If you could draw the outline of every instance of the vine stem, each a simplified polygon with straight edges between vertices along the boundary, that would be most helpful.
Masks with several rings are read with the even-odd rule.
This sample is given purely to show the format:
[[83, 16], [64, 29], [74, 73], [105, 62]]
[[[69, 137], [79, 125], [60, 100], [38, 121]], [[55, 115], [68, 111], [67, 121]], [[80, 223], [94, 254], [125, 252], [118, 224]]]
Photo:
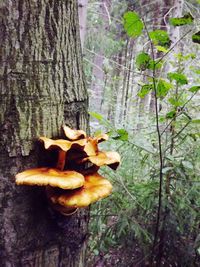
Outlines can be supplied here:
[[[155, 99], [155, 108], [156, 124], [156, 128], [158, 137], [159, 155], [160, 166], [159, 171], [159, 185], [158, 204], [156, 220], [156, 223], [154, 237], [152, 249], [151, 258], [151, 266], [152, 266], [155, 249], [157, 242], [159, 230], [161, 213], [162, 205], [162, 195], [163, 175], [162, 171], [163, 167], [163, 160], [162, 147], [161, 134], [159, 126], [159, 120], [158, 101], [157, 93], [156, 86], [157, 88], [156, 81], [156, 73], [155, 64], [153, 64], [153, 87]], [[155, 62], [155, 57], [153, 44], [149, 34], [148, 30], [144, 21], [143, 19], [144, 26], [150, 43], [150, 47], [152, 56], [153, 62]]]

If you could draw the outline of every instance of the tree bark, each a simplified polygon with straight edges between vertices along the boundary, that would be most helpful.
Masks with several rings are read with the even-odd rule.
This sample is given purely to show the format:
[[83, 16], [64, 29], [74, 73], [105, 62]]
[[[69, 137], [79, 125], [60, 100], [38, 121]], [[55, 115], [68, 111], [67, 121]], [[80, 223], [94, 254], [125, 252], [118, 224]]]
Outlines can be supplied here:
[[87, 14], [87, 10], [88, 0], [78, 0], [78, 5], [79, 21], [80, 35], [82, 50], [84, 46], [84, 42], [86, 31], [86, 24]]
[[120, 75], [122, 71], [120, 66], [122, 65], [122, 52], [120, 51], [114, 60], [117, 62], [118, 66], [112, 70], [112, 76], [113, 78], [111, 82], [111, 98], [108, 103], [108, 113], [107, 117], [114, 127], [116, 126], [117, 118], [118, 120], [117, 116], [118, 108], [117, 109], [119, 91], [120, 83]]
[[46, 198], [44, 189], [36, 187], [16, 187], [14, 178], [15, 174], [28, 168], [37, 167], [42, 156], [36, 141], [39, 136], [56, 137], [61, 135], [61, 125], [65, 123], [72, 127], [87, 129], [88, 116], [87, 111], [87, 93], [85, 88], [80, 55], [81, 50], [78, 23], [77, 1], [65, 0], [61, 1], [51, 0], [17, 0], [13, 1], [1, 0], [0, 5], [0, 37], [1, 41], [0, 54], [1, 69], [0, 74], [0, 179], [0, 267], [53, 267], [57, 266], [73, 267], [84, 266], [84, 251], [87, 232], [88, 211], [85, 209], [70, 217], [65, 217], [52, 211], [49, 207]]

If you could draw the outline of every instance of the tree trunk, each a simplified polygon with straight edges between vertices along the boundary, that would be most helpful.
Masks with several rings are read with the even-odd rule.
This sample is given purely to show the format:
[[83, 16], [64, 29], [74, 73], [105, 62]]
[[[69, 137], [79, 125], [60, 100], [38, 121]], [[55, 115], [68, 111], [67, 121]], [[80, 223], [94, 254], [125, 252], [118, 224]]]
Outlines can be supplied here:
[[111, 98], [108, 103], [108, 115], [107, 117], [114, 127], [116, 126], [116, 123], [118, 119], [117, 116], [118, 108], [118, 99], [120, 83], [120, 78], [121, 70], [120, 66], [122, 65], [122, 53], [121, 50], [114, 60], [117, 62], [118, 65], [115, 69], [113, 66], [112, 76], [113, 78], [111, 82]]
[[[100, 48], [100, 51], [97, 51], [97, 53], [94, 58], [94, 62], [93, 60], [94, 65], [92, 73], [92, 77], [94, 77], [91, 84], [91, 89], [92, 93], [91, 98], [91, 109], [95, 111], [96, 112], [101, 113], [102, 111], [102, 101], [104, 93], [105, 85], [105, 80], [106, 76], [103, 68], [104, 62], [104, 49]], [[109, 26], [109, 11], [111, 3], [110, 0], [102, 0], [99, 5], [99, 10], [98, 12], [100, 13], [99, 17], [102, 21], [102, 22], [97, 29], [96, 35], [102, 35], [102, 38], [104, 38], [104, 33], [108, 30]], [[103, 42], [101, 46], [104, 46]]]
[[82, 50], [84, 46], [84, 42], [86, 31], [86, 26], [87, 10], [88, 0], [78, 0], [78, 5], [79, 21], [80, 35]]
[[14, 177], [17, 172], [30, 168], [38, 166], [38, 162], [41, 157], [36, 140], [39, 136], [56, 137], [60, 136], [61, 125], [65, 123], [76, 128], [87, 128], [88, 117], [87, 112], [87, 93], [85, 89], [80, 56], [80, 43], [78, 23], [77, 5], [76, 1], [65, 0], [61, 1], [51, 0], [47, 1], [41, 0], [30, 1], [26, 0], [17, 0], [13, 1], [1, 0], [0, 5], [0, 37], [1, 41], [0, 54], [1, 69], [0, 76], [0, 151], [1, 155], [0, 162], [0, 267], [7, 267], [71, 267], [84, 266], [84, 251], [87, 232], [88, 210], [80, 210], [77, 214], [70, 217], [65, 217], [52, 211], [48, 206], [44, 188], [29, 187], [25, 186], [21, 187], [16, 187]]

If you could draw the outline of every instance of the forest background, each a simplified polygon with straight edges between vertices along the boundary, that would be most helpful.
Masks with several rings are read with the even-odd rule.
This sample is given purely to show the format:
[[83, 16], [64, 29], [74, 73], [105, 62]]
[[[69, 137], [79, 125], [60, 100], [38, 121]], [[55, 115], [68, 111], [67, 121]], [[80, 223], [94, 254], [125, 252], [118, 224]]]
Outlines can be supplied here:
[[188, 266], [200, 266], [200, 236], [199, 232], [200, 206], [200, 178], [199, 174], [200, 168], [199, 132], [200, 118], [199, 92], [200, 86], [200, 34], [199, 30], [200, 22], [200, 0], [138, 1], [119, 1], [111, 0], [89, 1], [79, 1], [80, 28], [86, 80], [90, 101], [91, 129], [92, 133], [108, 132], [110, 137], [109, 145], [111, 150], [116, 150], [121, 154], [122, 160], [121, 167], [114, 173], [110, 173], [105, 167], [102, 173], [110, 179], [114, 185], [113, 194], [108, 198], [92, 206], [90, 217], [90, 232], [88, 256], [88, 266]]

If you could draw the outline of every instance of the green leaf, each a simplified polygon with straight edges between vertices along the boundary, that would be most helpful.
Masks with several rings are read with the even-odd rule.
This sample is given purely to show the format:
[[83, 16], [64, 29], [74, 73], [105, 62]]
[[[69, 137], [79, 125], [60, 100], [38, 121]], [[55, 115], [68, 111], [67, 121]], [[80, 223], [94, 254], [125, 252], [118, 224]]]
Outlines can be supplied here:
[[198, 32], [193, 35], [192, 36], [192, 40], [195, 44], [196, 43], [200, 44], [200, 31]]
[[171, 111], [166, 114], [166, 118], [169, 119], [171, 119], [175, 117], [176, 113], [176, 112], [177, 111], [173, 110]]
[[192, 24], [194, 19], [190, 13], [185, 14], [183, 17], [177, 18], [171, 18], [169, 19], [169, 23], [174, 26], [181, 26], [189, 24]]
[[170, 89], [173, 87], [172, 84], [171, 84], [167, 82], [163, 79], [160, 79], [157, 84], [156, 93], [157, 91], [157, 97], [165, 97]]
[[178, 99], [172, 97], [168, 99], [168, 102], [175, 107], [179, 107], [183, 105], [184, 103], [185, 102], [180, 100], [182, 99], [176, 100]]
[[196, 54], [195, 53], [191, 53], [183, 55], [182, 53], [178, 53], [173, 56], [178, 59], [178, 60], [183, 62], [184, 61], [190, 60], [191, 59], [195, 59], [196, 58]]
[[195, 119], [191, 121], [192, 123], [199, 124], [200, 123], [200, 119]]
[[154, 68], [156, 69], [160, 69], [162, 66], [162, 62], [161, 60], [158, 64], [159, 59], [156, 61], [153, 60], [148, 53], [143, 52], [139, 54], [138, 54], [136, 58], [136, 65], [139, 70], [143, 71], [147, 69], [149, 69], [153, 70]]
[[196, 74], [200, 74], [200, 69], [196, 69], [194, 70], [193, 70]]
[[155, 68], [156, 69], [160, 69], [161, 68], [163, 64], [161, 60], [158, 64], [157, 62], [160, 60], [155, 61], [151, 60], [150, 59], [149, 66], [148, 68], [152, 70]]
[[200, 86], [194, 86], [190, 88], [189, 91], [195, 93], [199, 91], [200, 90]]
[[193, 166], [191, 162], [187, 161], [182, 161], [182, 165], [186, 168], [189, 169], [193, 169]]
[[150, 60], [151, 60], [151, 57], [146, 53], [143, 52], [141, 53], [138, 55], [137, 54], [136, 61], [136, 65], [138, 69], [143, 71], [147, 69], [148, 69]]
[[94, 112], [89, 112], [90, 115], [94, 118], [100, 121], [103, 120], [103, 116], [101, 114]]
[[144, 98], [153, 88], [153, 85], [151, 84], [145, 84], [147, 85], [143, 85], [141, 89], [138, 94], [138, 95], [140, 98]]
[[157, 50], [157, 51], [166, 53], [170, 50], [167, 49], [162, 46], [155, 46]]
[[174, 163], [175, 162], [175, 158], [173, 156], [169, 154], [170, 155], [166, 155], [166, 159], [167, 159], [172, 162]]
[[124, 129], [118, 129], [117, 132], [118, 135], [114, 137], [112, 137], [112, 139], [117, 140], [127, 141], [128, 139], [128, 132]]
[[167, 32], [163, 30], [156, 30], [151, 32], [150, 31], [149, 35], [152, 40], [155, 46], [156, 45], [161, 46], [167, 48], [169, 48], [171, 43], [171, 41]]
[[137, 37], [141, 35], [144, 26], [139, 16], [136, 12], [126, 12], [124, 15], [124, 28], [126, 32], [129, 37]]
[[188, 82], [187, 78], [184, 74], [175, 72], [171, 72], [167, 74], [168, 79], [171, 81], [175, 80], [178, 84], [183, 85], [188, 83]]
[[95, 256], [98, 256], [99, 254], [99, 250], [95, 249], [93, 249], [93, 252]]
[[159, 119], [160, 124], [161, 123], [165, 122], [166, 118], [164, 116], [160, 116]]

